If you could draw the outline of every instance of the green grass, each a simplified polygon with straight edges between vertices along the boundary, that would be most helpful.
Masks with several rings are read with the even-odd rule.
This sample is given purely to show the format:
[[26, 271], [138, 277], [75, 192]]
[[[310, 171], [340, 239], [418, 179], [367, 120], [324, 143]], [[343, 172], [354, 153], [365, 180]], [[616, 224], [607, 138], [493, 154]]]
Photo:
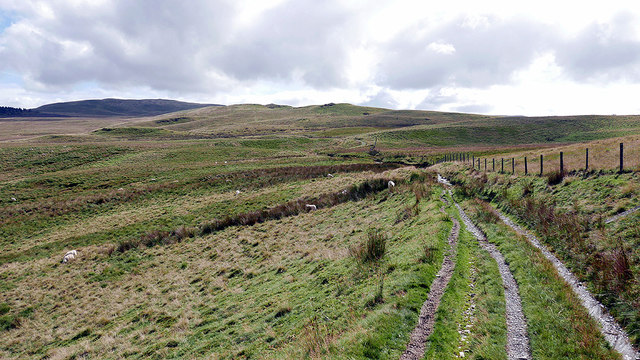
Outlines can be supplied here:
[[[145, 119], [134, 119], [118, 128], [106, 121], [76, 121], [74, 131], [64, 132], [64, 123], [47, 123], [47, 130], [32, 130], [41, 134], [77, 133], [77, 127], [100, 130], [82, 135], [54, 135], [0, 146], [0, 264], [0, 327], [0, 358], [79, 358], [83, 357], [180, 358], [212, 356], [222, 358], [399, 358], [441, 263], [451, 223], [441, 216], [435, 187], [419, 204], [420, 212], [406, 212], [415, 202], [415, 196], [405, 184], [366, 199], [251, 226], [234, 226], [210, 235], [186, 238], [178, 244], [136, 248], [122, 254], [114, 250], [114, 244], [154, 231], [171, 231], [180, 226], [194, 227], [213, 218], [263, 209], [297, 198], [336, 191], [371, 178], [370, 165], [379, 160], [418, 163], [424, 159], [419, 150], [404, 154], [402, 149], [430, 146], [485, 146], [477, 150], [488, 154], [523, 137], [544, 143], [606, 137], [637, 131], [637, 117], [504, 118], [476, 115], [422, 111], [400, 111], [335, 104], [331, 106], [290, 107], [247, 105], [197, 109]], [[442, 303], [429, 351], [444, 359], [457, 347], [457, 322], [471, 298], [470, 279], [475, 283], [476, 318], [467, 354], [476, 358], [504, 358], [504, 305], [496, 266], [463, 230], [457, 255], [459, 263]], [[535, 194], [557, 200], [560, 209], [590, 215], [602, 210], [608, 216], [634, 206], [636, 174], [605, 174], [591, 189], [574, 180], [549, 188], [542, 179], [532, 182]], [[369, 228], [378, 228], [388, 235], [385, 255], [376, 267], [356, 261], [348, 251], [363, 241]], [[633, 250], [638, 246], [637, 214], [607, 228], [609, 233]], [[538, 343], [559, 347], [542, 353], [542, 357], [569, 351], [549, 338], [577, 318], [561, 314], [550, 329], [538, 329]], [[612, 305], [614, 314], [634, 330], [632, 299], [638, 287], [631, 286], [623, 292], [624, 306]], [[531, 264], [519, 261], [530, 253], [509, 248], [523, 283], [547, 280], [524, 271]], [[525, 184], [495, 180], [495, 193], [505, 185], [515, 197]], [[60, 256], [70, 248], [80, 249], [80, 259], [61, 265]], [[375, 158], [359, 150], [376, 140], [383, 153]], [[527, 289], [528, 296], [542, 295], [565, 302], [553, 285], [551, 294]], [[634, 274], [638, 272], [638, 254], [630, 251]], [[496, 230], [505, 245], [513, 240]], [[526, 310], [546, 321], [537, 308]], [[408, 177], [408, 169], [393, 172]], [[582, 354], [601, 354], [582, 349]], [[414, 182], [427, 178], [414, 175]], [[433, 251], [426, 257], [425, 246]]]

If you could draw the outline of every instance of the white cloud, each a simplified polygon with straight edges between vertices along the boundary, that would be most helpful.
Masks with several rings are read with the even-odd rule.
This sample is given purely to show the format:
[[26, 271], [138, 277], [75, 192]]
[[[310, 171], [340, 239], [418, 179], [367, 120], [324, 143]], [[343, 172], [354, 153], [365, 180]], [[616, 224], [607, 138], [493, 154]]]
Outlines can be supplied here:
[[446, 54], [444, 55], [452, 54], [456, 51], [455, 47], [451, 44], [450, 43], [432, 42], [426, 47], [430, 50], [436, 53], [441, 54]]
[[[109, 97], [166, 97], [217, 103], [258, 102], [286, 102], [296, 105], [336, 102], [364, 103], [390, 107], [520, 114], [604, 112], [640, 112], [640, 107], [628, 94], [640, 80], [640, 8], [632, 1], [593, 3], [543, 0], [534, 3], [455, 0], [435, 3], [416, 0], [383, 1], [231, 0], [176, 2], [169, 0], [100, 0], [0, 0], [0, 72], [19, 77], [21, 82], [7, 81], [0, 75], [0, 103], [25, 107], [63, 99]], [[576, 94], [591, 102], [587, 104], [566, 95]]]

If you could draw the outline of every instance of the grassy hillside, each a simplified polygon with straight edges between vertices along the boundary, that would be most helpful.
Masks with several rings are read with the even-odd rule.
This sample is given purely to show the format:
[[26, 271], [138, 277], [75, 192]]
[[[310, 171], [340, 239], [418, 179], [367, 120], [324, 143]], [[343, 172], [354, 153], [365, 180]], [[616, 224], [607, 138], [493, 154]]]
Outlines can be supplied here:
[[[402, 354], [449, 245], [446, 241], [457, 213], [451, 202], [457, 199], [503, 253], [521, 289], [523, 310], [530, 323], [531, 349], [536, 358], [617, 359], [579, 302], [538, 251], [491, 218], [482, 197], [519, 215], [530, 205], [551, 207], [560, 220], [574, 215], [582, 226], [578, 242], [567, 241], [564, 228], [549, 226], [548, 242], [610, 308], [638, 343], [638, 244], [637, 213], [614, 224], [601, 226], [601, 219], [635, 207], [640, 187], [636, 172], [613, 173], [608, 162], [621, 140], [628, 144], [630, 159], [637, 158], [639, 118], [633, 116], [518, 118], [422, 111], [398, 111], [341, 104], [295, 107], [272, 105], [205, 107], [156, 116], [125, 119], [22, 120], [1, 136], [40, 136], [32, 139], [0, 143], [0, 336], [0, 359], [146, 358], [283, 359], [300, 358], [353, 359], [397, 359]], [[470, 358], [506, 359], [505, 295], [496, 264], [463, 227], [455, 251], [456, 265], [443, 297], [426, 350], [429, 357], [449, 359], [463, 352]], [[557, 151], [565, 151], [567, 164], [578, 169], [585, 145], [593, 151], [592, 172], [574, 172], [550, 186], [548, 177], [522, 177], [493, 173], [485, 178], [460, 165], [439, 165], [434, 170], [448, 172], [460, 185], [453, 197], [445, 195], [434, 171], [405, 166], [393, 161], [465, 151], [495, 157], [548, 155], [549, 170], [557, 166]], [[625, 255], [628, 267], [620, 276], [602, 264]], [[375, 239], [385, 244], [380, 256], [370, 256], [370, 245]], [[61, 264], [64, 253], [72, 248], [80, 251], [77, 259]], [[369, 155], [369, 146], [376, 142], [381, 154]], [[629, 170], [636, 170], [640, 160], [630, 160]], [[538, 230], [535, 219], [521, 219]], [[387, 189], [387, 180], [394, 179], [397, 185]], [[599, 138], [591, 143], [565, 143]], [[525, 199], [542, 199], [532, 205]]]

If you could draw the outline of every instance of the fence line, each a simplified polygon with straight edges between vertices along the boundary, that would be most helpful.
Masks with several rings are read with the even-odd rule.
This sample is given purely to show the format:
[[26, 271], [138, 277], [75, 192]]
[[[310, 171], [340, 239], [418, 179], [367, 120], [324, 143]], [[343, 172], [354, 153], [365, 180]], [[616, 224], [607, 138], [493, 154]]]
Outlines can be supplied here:
[[[486, 172], [496, 172], [496, 157], [482, 157], [469, 153], [458, 153], [443, 154], [436, 159], [435, 163], [448, 162], [460, 162], [470, 164], [472, 168]], [[619, 173], [632, 170], [629, 165], [634, 163], [627, 157], [627, 167], [625, 170], [625, 155], [624, 142], [619, 143], [619, 161], [618, 166], [613, 165], [612, 169], [617, 169]], [[572, 170], [582, 170], [587, 171], [596, 169], [590, 162], [590, 148], [585, 148], [584, 168], [575, 168]], [[564, 174], [572, 168], [565, 162], [564, 151], [559, 151], [559, 166], [557, 171]], [[522, 156], [523, 159], [524, 175], [529, 175], [531, 163], [535, 163], [535, 157], [532, 162], [527, 156]], [[545, 158], [544, 154], [540, 154], [539, 165], [539, 177], [545, 174], [544, 164]], [[511, 174], [516, 174], [516, 157], [506, 158], [508, 166], [508, 161], [511, 160]], [[505, 158], [500, 157], [500, 173], [505, 173]], [[484, 169], [482, 169], [481, 162], [484, 158]], [[609, 153], [610, 149], [606, 149], [603, 153]], [[489, 162], [491, 162], [491, 168], [489, 171]], [[604, 167], [610, 169], [612, 167]]]

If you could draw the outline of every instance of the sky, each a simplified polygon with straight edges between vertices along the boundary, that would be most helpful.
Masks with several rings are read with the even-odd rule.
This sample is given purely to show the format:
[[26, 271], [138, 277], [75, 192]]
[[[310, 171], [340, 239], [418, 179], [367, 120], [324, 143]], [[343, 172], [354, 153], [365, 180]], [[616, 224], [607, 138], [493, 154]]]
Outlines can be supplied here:
[[454, 1], [396, 0], [392, 1], [336, 0], [48, 0], [0, 0], [0, 105], [30, 108], [53, 102], [105, 98], [163, 98], [216, 104], [273, 103], [297, 106], [335, 102], [398, 109], [414, 109], [509, 115], [640, 114], [640, 5], [635, 1]]

